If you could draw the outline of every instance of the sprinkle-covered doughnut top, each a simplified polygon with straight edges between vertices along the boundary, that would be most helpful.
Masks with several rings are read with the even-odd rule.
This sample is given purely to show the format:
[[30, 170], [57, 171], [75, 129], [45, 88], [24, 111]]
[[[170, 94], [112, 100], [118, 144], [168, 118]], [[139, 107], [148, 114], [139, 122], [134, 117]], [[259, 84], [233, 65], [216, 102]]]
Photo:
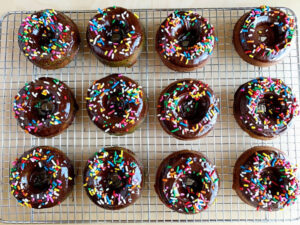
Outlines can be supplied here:
[[189, 214], [201, 212], [211, 205], [214, 201], [219, 189], [219, 177], [214, 165], [202, 154], [194, 151], [184, 150], [173, 153], [163, 160], [158, 169], [156, 178], [155, 189], [160, 198], [166, 206], [178, 212]]
[[175, 81], [163, 90], [158, 100], [157, 113], [158, 118], [161, 125], [166, 132], [179, 139], [193, 139], [198, 138], [208, 133], [213, 127], [217, 119], [219, 112], [218, 103], [219, 99], [215, 97], [213, 92], [208, 85], [197, 80], [189, 79], [185, 79], [183, 80]]
[[197, 65], [208, 58], [208, 56], [212, 54], [216, 39], [214, 35], [214, 27], [204, 18], [195, 12], [191, 11], [176, 11], [171, 13], [160, 26], [157, 32], [156, 39], [156, 49], [159, 54], [162, 58], [167, 59], [171, 63], [183, 67], [193, 67]]
[[107, 61], [120, 61], [125, 59], [129, 57], [134, 54], [135, 50], [141, 46], [144, 40], [144, 36], [142, 27], [138, 19], [138, 15], [129, 11], [129, 10], [119, 7], [111, 7], [103, 10], [99, 9], [98, 10], [99, 13], [94, 16], [89, 22], [87, 33], [87, 40], [88, 44], [92, 50], [100, 59]]
[[[46, 69], [54, 69], [50, 67], [61, 68], [71, 61], [73, 57], [77, 52], [79, 48], [80, 37], [77, 27], [71, 19], [62, 13], [51, 9], [37, 12], [25, 18], [20, 26], [18, 36], [18, 41], [20, 48], [28, 59], [36, 65]], [[69, 57], [68, 62], [63, 62], [67, 57]], [[60, 67], [59, 64], [63, 64]]]
[[236, 190], [240, 192], [243, 196], [243, 200], [259, 210], [269, 211], [283, 209], [283, 208], [292, 204], [297, 200], [297, 196], [300, 194], [299, 187], [299, 179], [296, 175], [297, 167], [289, 162], [284, 153], [276, 149], [267, 147], [256, 147], [249, 150], [239, 158], [240, 162], [237, 161], [239, 168], [235, 167], [235, 180]]
[[143, 185], [143, 168], [140, 162], [135, 157], [134, 153], [126, 149], [119, 147], [110, 147], [108, 148], [103, 148], [88, 160], [84, 173], [84, 181], [83, 179], [84, 186], [89, 197], [95, 204], [103, 208], [110, 209], [120, 209], [134, 203], [140, 196]]
[[252, 10], [247, 14], [243, 18], [243, 23], [240, 29], [240, 42], [245, 54], [249, 57], [257, 60], [264, 61], [272, 61], [281, 59], [284, 55], [291, 44], [294, 34], [295, 30], [295, 26], [294, 19], [279, 9], [271, 8], [267, 6], [262, 6]]
[[146, 97], [141, 87], [136, 82], [121, 74], [113, 74], [94, 82], [92, 86], [88, 89], [87, 98], [86, 96], [88, 114], [93, 122], [102, 130], [111, 134], [120, 135], [133, 132], [143, 120], [147, 113], [148, 107]]
[[261, 77], [250, 81], [240, 86], [236, 92], [234, 98], [234, 115], [240, 126], [256, 136], [260, 136], [266, 138], [273, 138], [285, 131], [290, 125], [293, 118], [299, 115], [299, 107], [295, 96], [293, 95], [292, 90], [279, 79], [274, 79]]
[[20, 205], [32, 208], [49, 208], [61, 203], [66, 198], [73, 188], [74, 180], [74, 169], [69, 159], [59, 150], [55, 148], [47, 146], [40, 146], [31, 149], [23, 154], [20, 158], [13, 162], [10, 174], [10, 180], [11, 192], [18, 201]]
[[39, 137], [49, 137], [57, 135], [65, 129], [71, 124], [78, 109], [78, 106], [72, 92], [66, 84], [56, 79], [48, 77], [42, 77], [29, 83], [26, 83], [24, 87], [19, 91], [15, 98], [13, 105], [13, 109], [16, 118], [20, 126], [26, 132]]

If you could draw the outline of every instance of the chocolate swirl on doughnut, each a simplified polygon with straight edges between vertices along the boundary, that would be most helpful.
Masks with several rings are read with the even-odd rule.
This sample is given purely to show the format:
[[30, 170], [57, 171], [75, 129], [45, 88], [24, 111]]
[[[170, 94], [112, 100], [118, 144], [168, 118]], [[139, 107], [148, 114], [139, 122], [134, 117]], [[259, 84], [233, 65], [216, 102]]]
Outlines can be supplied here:
[[48, 77], [41, 77], [29, 83], [26, 83], [24, 87], [19, 91], [15, 98], [13, 105], [13, 110], [18, 123], [25, 132], [40, 137], [52, 137], [58, 135], [68, 127], [72, 122], [78, 109], [78, 106], [72, 92], [66, 84], [56, 79]]
[[26, 152], [18, 159], [13, 164], [10, 174], [10, 184], [12, 193], [20, 205], [39, 209], [52, 207], [59, 204], [64, 201], [73, 189], [74, 181], [74, 168], [70, 161], [64, 153], [55, 148], [47, 146], [37, 146]]
[[156, 35], [156, 50], [164, 64], [173, 70], [185, 72], [194, 70], [197, 68], [204, 66], [210, 55], [212, 54], [216, 39], [214, 35], [214, 27], [204, 18], [198, 14], [192, 11], [175, 11], [166, 18], [159, 28]]
[[144, 181], [143, 174], [143, 168], [141, 162], [136, 158], [134, 153], [129, 150], [119, 147], [111, 147], [102, 149], [89, 159], [85, 168], [83, 176], [83, 183], [88, 196], [96, 205], [106, 209], [114, 210], [124, 208], [134, 203], [140, 196]]
[[20, 26], [18, 34], [18, 41], [20, 49], [29, 60], [35, 65], [44, 69], [55, 69], [64, 67], [73, 60], [79, 49], [80, 41], [80, 37], [78, 29], [75, 23], [68, 17], [64, 14], [51, 9], [47, 9], [35, 13], [25, 18]]
[[191, 214], [198, 213], [208, 208], [214, 201], [218, 192], [220, 184], [217, 171], [212, 163], [202, 154], [198, 152], [186, 150], [182, 150], [171, 154], [162, 161], [157, 171], [155, 186], [156, 192], [161, 200], [167, 207], [180, 213]]
[[275, 138], [288, 129], [292, 123], [293, 118], [299, 115], [299, 107], [296, 98], [293, 94], [291, 89], [283, 83], [283, 81], [279, 79], [275, 79], [260, 77], [241, 85], [234, 95], [234, 100], [233, 109], [235, 118], [241, 128], [254, 138], [263, 139], [270, 139]]
[[119, 7], [110, 7], [103, 10], [98, 9], [99, 13], [94, 16], [89, 22], [86, 35], [88, 45], [92, 51], [101, 62], [110, 66], [123, 66], [130, 67], [136, 62], [137, 58], [141, 52], [144, 42], [145, 37], [142, 26], [139, 21], [137, 15], [126, 9]]
[[294, 203], [297, 199], [300, 193], [299, 188], [299, 175], [296, 174], [297, 167], [290, 163], [285, 153], [273, 147], [260, 146], [258, 147], [254, 147], [244, 152], [237, 160], [234, 169], [233, 184], [233, 188], [241, 199], [246, 203], [254, 207], [258, 210], [270, 211], [274, 211], [282, 209]]
[[158, 101], [157, 110], [157, 114], [160, 124], [167, 133], [178, 139], [182, 140], [199, 138], [205, 136], [213, 127], [216, 122], [219, 111], [218, 105], [219, 99], [215, 97], [213, 92], [208, 85], [197, 80], [189, 79], [183, 79], [172, 83], [162, 91]]
[[146, 97], [141, 86], [131, 79], [121, 74], [113, 74], [94, 82], [92, 86], [88, 90], [86, 99], [87, 101], [87, 110], [90, 118], [94, 123], [97, 126], [105, 132], [116, 135], [122, 135], [134, 132], [144, 120], [148, 110], [148, 105]]
[[269, 66], [277, 63], [288, 53], [295, 31], [295, 23], [293, 18], [282, 11], [278, 9], [265, 6], [261, 6], [250, 11], [242, 16], [236, 24], [234, 29], [233, 42], [237, 52], [244, 60], [251, 64], [259, 66]]

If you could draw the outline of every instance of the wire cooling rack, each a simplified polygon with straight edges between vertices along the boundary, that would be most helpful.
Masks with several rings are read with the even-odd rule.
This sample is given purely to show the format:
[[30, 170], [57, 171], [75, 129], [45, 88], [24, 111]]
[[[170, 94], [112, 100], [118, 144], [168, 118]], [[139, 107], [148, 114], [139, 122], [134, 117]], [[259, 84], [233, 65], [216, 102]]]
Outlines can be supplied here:
[[[242, 202], [231, 188], [233, 167], [238, 156], [245, 150], [256, 145], [270, 145], [282, 149], [296, 162], [300, 163], [300, 153], [296, 150], [300, 143], [300, 123], [299, 118], [293, 127], [285, 134], [273, 141], [260, 141], [251, 138], [239, 128], [232, 115], [233, 96], [236, 89], [245, 82], [258, 76], [269, 76], [283, 79], [299, 97], [299, 62], [298, 35], [293, 44], [294, 48], [282, 63], [266, 68], [258, 68], [244, 62], [236, 53], [232, 44], [232, 30], [236, 22], [249, 8], [240, 8], [220, 9], [207, 8], [203, 9], [192, 9], [207, 18], [215, 26], [217, 35], [219, 39], [212, 57], [203, 69], [187, 73], [179, 73], [170, 70], [162, 64], [154, 49], [155, 34], [160, 24], [173, 9], [135, 10], [145, 28], [146, 36], [146, 46], [137, 63], [131, 68], [110, 68], [98, 62], [88, 49], [85, 38], [86, 27], [90, 19], [97, 11], [66, 11], [65, 13], [73, 19], [78, 26], [82, 37], [81, 49], [75, 60], [66, 67], [62, 69], [51, 71], [42, 70], [29, 63], [20, 51], [17, 42], [17, 32], [22, 19], [32, 12], [11, 12], [2, 17], [0, 34], [1, 40], [0, 47], [0, 135], [1, 139], [0, 168], [0, 216], [2, 222], [27, 223], [75, 223], [111, 222], [184, 222], [219, 221], [288, 221], [299, 220], [300, 210], [300, 201], [283, 211], [275, 212], [259, 212]], [[25, 151], [36, 145], [52, 145], [64, 151], [73, 162], [77, 173], [76, 184], [70, 197], [60, 205], [50, 209], [38, 210], [21, 207], [10, 193], [9, 176], [10, 163]], [[165, 207], [156, 196], [153, 188], [156, 170], [162, 159], [172, 152], [187, 149], [200, 151], [209, 157], [216, 165], [220, 175], [221, 187], [217, 200], [209, 209], [197, 215], [185, 215], [174, 212]], [[82, 186], [82, 172], [86, 161], [98, 148], [117, 144], [134, 151], [144, 164], [146, 176], [145, 188], [140, 199], [133, 205], [122, 210], [114, 211], [104, 210], [94, 205], [88, 198]], [[199, 79], [209, 84], [220, 98], [221, 114], [213, 131], [205, 138], [192, 141], [182, 141], [175, 139], [163, 132], [156, 118], [156, 101], [161, 90], [174, 80], [188, 77]], [[80, 107], [75, 120], [69, 128], [59, 136], [48, 139], [37, 138], [24, 133], [17, 125], [12, 112], [12, 104], [13, 98], [19, 89], [28, 81], [41, 76], [47, 76], [54, 77], [66, 82], [73, 90]], [[150, 107], [147, 119], [140, 129], [132, 134], [120, 137], [111, 136], [102, 132], [94, 126], [88, 117], [85, 107], [85, 97], [87, 89], [93, 81], [112, 73], [121, 73], [134, 79], [142, 85], [148, 97]], [[282, 8], [282, 10], [294, 15], [290, 9]]]

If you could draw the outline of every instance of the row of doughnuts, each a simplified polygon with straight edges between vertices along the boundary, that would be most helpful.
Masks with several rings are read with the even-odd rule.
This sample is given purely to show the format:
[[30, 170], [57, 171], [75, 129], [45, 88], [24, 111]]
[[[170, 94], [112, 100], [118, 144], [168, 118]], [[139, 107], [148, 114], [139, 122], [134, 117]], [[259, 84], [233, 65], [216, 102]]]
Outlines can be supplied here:
[[[271, 211], [283, 209], [296, 201], [299, 194], [299, 177], [296, 172], [297, 168], [289, 160], [284, 152], [273, 147], [257, 146], [246, 151], [237, 159], [233, 173], [233, 188], [241, 199], [258, 210]], [[188, 150], [175, 151], [163, 159], [157, 169], [154, 187], [159, 198], [167, 207], [179, 213], [192, 214], [198, 213], [206, 209], [214, 202], [220, 188], [220, 178], [214, 165], [200, 152]], [[66, 155], [59, 150], [49, 146], [39, 146], [26, 151], [20, 158], [13, 162], [10, 175], [11, 192], [20, 205], [38, 209], [52, 207], [64, 201], [72, 191], [75, 177], [73, 165]], [[88, 196], [93, 203], [105, 209], [115, 210], [124, 208], [134, 203], [141, 195], [144, 183], [144, 173], [143, 166], [132, 151], [121, 147], [109, 147], [103, 148], [88, 159], [83, 172], [83, 186]]]
[[[249, 81], [239, 87], [234, 96], [233, 113], [236, 120], [240, 127], [252, 137], [265, 140], [276, 138], [290, 127], [295, 117], [299, 116], [299, 106], [296, 98], [292, 91], [282, 80], [261, 77]], [[169, 84], [160, 94], [157, 105], [157, 117], [163, 129], [170, 135], [181, 140], [191, 140], [203, 137], [209, 133], [213, 128], [220, 112], [219, 107], [219, 99], [214, 94], [213, 90], [206, 84], [199, 80], [189, 79], [182, 79]], [[20, 127], [26, 132], [39, 137], [53, 137], [65, 130], [72, 122], [78, 109], [77, 103], [71, 90], [64, 82], [48, 77], [42, 77], [24, 85], [15, 97], [13, 105], [13, 111]], [[133, 80], [121, 74], [113, 74], [93, 82], [86, 95], [86, 108], [90, 118], [96, 126], [106, 133], [114, 135], [123, 135], [134, 132], [142, 123], [148, 112], [148, 105], [146, 95], [141, 86]]]
[[[206, 18], [193, 11], [177, 11], [168, 16], [159, 27], [156, 36], [155, 48], [163, 63], [172, 70], [184, 72], [190, 71], [204, 66], [213, 52], [217, 38], [213, 27]], [[53, 69], [62, 68], [72, 61], [79, 49], [80, 41], [79, 31], [75, 23], [67, 16], [61, 12], [48, 9], [32, 14], [24, 19], [19, 29], [18, 36], [19, 47], [24, 54], [33, 64], [44, 69]], [[257, 66], [268, 66], [276, 64], [289, 52], [295, 29], [294, 19], [279, 9], [262, 6], [246, 13], [239, 19], [234, 28], [233, 35], [233, 43], [238, 54], [247, 62]], [[126, 9], [119, 7], [111, 7], [103, 10], [99, 9], [97, 14], [89, 20], [86, 33], [87, 44], [96, 57], [104, 64], [115, 67], [123, 66], [130, 67], [135, 63], [142, 50], [145, 40], [144, 30], [136, 14]]]

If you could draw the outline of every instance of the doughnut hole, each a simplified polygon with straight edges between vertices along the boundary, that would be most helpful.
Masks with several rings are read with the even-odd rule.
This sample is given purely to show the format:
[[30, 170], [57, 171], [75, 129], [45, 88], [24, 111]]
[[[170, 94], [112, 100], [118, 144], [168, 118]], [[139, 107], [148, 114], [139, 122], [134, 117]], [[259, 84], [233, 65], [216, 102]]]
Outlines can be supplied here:
[[49, 30], [45, 27], [41, 27], [37, 33], [38, 33], [37, 36], [39, 37], [38, 40], [38, 45], [41, 46], [47, 46], [51, 43], [52, 43], [53, 38], [54, 39], [59, 38], [59, 35], [55, 32], [53, 30]]
[[178, 190], [180, 195], [184, 200], [189, 201], [190, 197], [194, 198], [194, 199], [198, 198], [196, 193], [200, 193], [203, 189], [203, 184], [200, 177], [195, 174], [189, 174], [182, 178], [181, 185], [178, 186], [180, 187]]
[[179, 34], [177, 38], [178, 41], [180, 46], [186, 49], [195, 45], [199, 40], [200, 34], [200, 30], [198, 29], [188, 29], [184, 28], [183, 30], [179, 32]]
[[261, 180], [260, 182], [262, 185], [266, 185], [267, 193], [271, 193], [272, 195], [276, 195], [278, 192], [281, 193], [281, 187], [279, 186], [284, 185], [283, 180], [281, 177], [281, 173], [279, 168], [271, 167], [267, 167], [260, 172], [260, 176]]
[[272, 121], [276, 122], [279, 117], [280, 119], [279, 115], [286, 112], [287, 108], [285, 103], [284, 100], [279, 99], [278, 96], [271, 93], [268, 93], [261, 97], [260, 97], [257, 108], [257, 113], [259, 113], [262, 120], [264, 120], [264, 118], [266, 118]]
[[47, 118], [55, 112], [57, 107], [55, 103], [49, 98], [41, 98], [37, 100], [34, 105], [34, 109], [36, 109], [38, 116], [45, 119], [46, 118]]
[[205, 116], [208, 110], [210, 105], [209, 100], [207, 97], [203, 97], [196, 100], [190, 96], [182, 98], [181, 98], [178, 104], [180, 107], [178, 114], [179, 117], [182, 117], [183, 120], [187, 120], [191, 124], [195, 124], [200, 122]]
[[111, 28], [111, 32], [108, 32], [108, 40], [109, 40], [114, 43], [120, 43], [123, 39], [127, 37], [127, 33], [129, 32], [128, 27], [128, 26], [125, 22], [125, 25], [122, 21], [122, 23], [119, 21], [115, 21]]
[[29, 187], [29, 192], [31, 192], [34, 194], [36, 194], [47, 191], [50, 187], [52, 179], [51, 176], [45, 169], [41, 168], [35, 168], [29, 175], [28, 183]]
[[283, 31], [282, 33], [282, 28], [278, 26], [270, 26], [274, 24], [268, 21], [264, 21], [257, 23], [257, 24], [253, 35], [254, 39], [258, 40], [258, 42], [263, 43], [268, 47], [274, 49], [277, 44], [281, 43], [285, 39], [285, 35]]
[[110, 172], [107, 174], [106, 181], [106, 188], [109, 188], [111, 190], [115, 190], [117, 191], [122, 189], [125, 185], [121, 178], [121, 176], [116, 172]]
[[105, 108], [110, 112], [114, 112], [110, 114], [112, 115], [110, 116], [122, 117], [124, 114], [125, 116], [125, 111], [129, 109], [129, 105], [126, 99], [122, 98], [121, 97], [118, 93], [122, 93], [120, 89], [120, 91], [117, 90], [117, 91], [105, 99], [104, 100], [104, 108]]

